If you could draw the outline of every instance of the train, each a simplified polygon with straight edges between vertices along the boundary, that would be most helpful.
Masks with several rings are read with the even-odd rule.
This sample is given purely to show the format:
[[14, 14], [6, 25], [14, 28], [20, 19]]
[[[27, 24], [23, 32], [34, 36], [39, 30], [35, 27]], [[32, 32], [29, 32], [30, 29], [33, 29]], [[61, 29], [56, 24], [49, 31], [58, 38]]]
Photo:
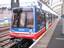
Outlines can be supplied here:
[[58, 17], [58, 15], [47, 6], [43, 3], [38, 2], [38, 5], [34, 5], [33, 7], [33, 5], [29, 6], [25, 6], [17, 7], [13, 8], [12, 11], [13, 15], [12, 13], [12, 17], [11, 21], [12, 19], [10, 30], [10, 36], [16, 38], [30, 39], [35, 40], [39, 38], [40, 36], [46, 32], [48, 28], [52, 27], [51, 26]]

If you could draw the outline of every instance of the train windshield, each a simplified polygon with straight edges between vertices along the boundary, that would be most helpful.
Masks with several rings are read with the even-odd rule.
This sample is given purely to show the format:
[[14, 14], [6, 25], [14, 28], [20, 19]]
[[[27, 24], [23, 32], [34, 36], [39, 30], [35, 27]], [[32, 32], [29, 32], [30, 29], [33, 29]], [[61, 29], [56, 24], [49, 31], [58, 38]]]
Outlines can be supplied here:
[[29, 9], [25, 8], [24, 10], [23, 8], [21, 12], [20, 9], [17, 13], [17, 10], [13, 15], [13, 20], [12, 27], [19, 28], [28, 28], [32, 29], [34, 25], [33, 19], [34, 20], [33, 16], [33, 12], [32, 9]]

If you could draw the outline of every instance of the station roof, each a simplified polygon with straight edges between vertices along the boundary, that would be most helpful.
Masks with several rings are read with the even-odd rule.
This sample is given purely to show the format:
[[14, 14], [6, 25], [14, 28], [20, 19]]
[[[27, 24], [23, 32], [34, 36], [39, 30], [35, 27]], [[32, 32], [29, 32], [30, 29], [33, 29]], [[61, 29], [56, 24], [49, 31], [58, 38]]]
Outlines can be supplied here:
[[57, 15], [56, 13], [43, 3], [42, 4], [42, 9], [51, 13]]

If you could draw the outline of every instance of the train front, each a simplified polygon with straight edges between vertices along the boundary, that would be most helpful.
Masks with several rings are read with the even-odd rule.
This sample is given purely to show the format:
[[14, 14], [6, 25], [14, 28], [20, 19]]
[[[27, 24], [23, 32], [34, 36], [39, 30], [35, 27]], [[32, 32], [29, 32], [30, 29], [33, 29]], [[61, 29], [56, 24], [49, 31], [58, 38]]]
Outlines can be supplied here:
[[33, 8], [16, 8], [14, 9], [13, 10], [12, 23], [11, 22], [10, 34], [12, 37], [19, 38], [24, 38], [33, 39], [34, 35], [33, 33], [35, 32], [35, 27], [34, 20], [35, 16], [34, 18]]

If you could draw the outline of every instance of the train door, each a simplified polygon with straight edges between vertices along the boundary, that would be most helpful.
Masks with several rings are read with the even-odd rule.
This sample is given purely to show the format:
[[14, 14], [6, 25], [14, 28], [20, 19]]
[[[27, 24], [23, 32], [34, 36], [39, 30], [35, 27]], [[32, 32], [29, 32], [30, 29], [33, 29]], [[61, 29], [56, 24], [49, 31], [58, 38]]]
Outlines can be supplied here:
[[[27, 32], [25, 33], [30, 32], [34, 32], [34, 19], [33, 12], [32, 8], [23, 8], [21, 9], [14, 9], [13, 11], [14, 15], [13, 13], [13, 19], [12, 26], [11, 29], [12, 27], [12, 32]], [[21, 10], [22, 10], [22, 11], [21, 12]]]
[[48, 29], [49, 25], [49, 21], [48, 16], [49, 18], [48, 13], [45, 14], [46, 18], [46, 29]]

